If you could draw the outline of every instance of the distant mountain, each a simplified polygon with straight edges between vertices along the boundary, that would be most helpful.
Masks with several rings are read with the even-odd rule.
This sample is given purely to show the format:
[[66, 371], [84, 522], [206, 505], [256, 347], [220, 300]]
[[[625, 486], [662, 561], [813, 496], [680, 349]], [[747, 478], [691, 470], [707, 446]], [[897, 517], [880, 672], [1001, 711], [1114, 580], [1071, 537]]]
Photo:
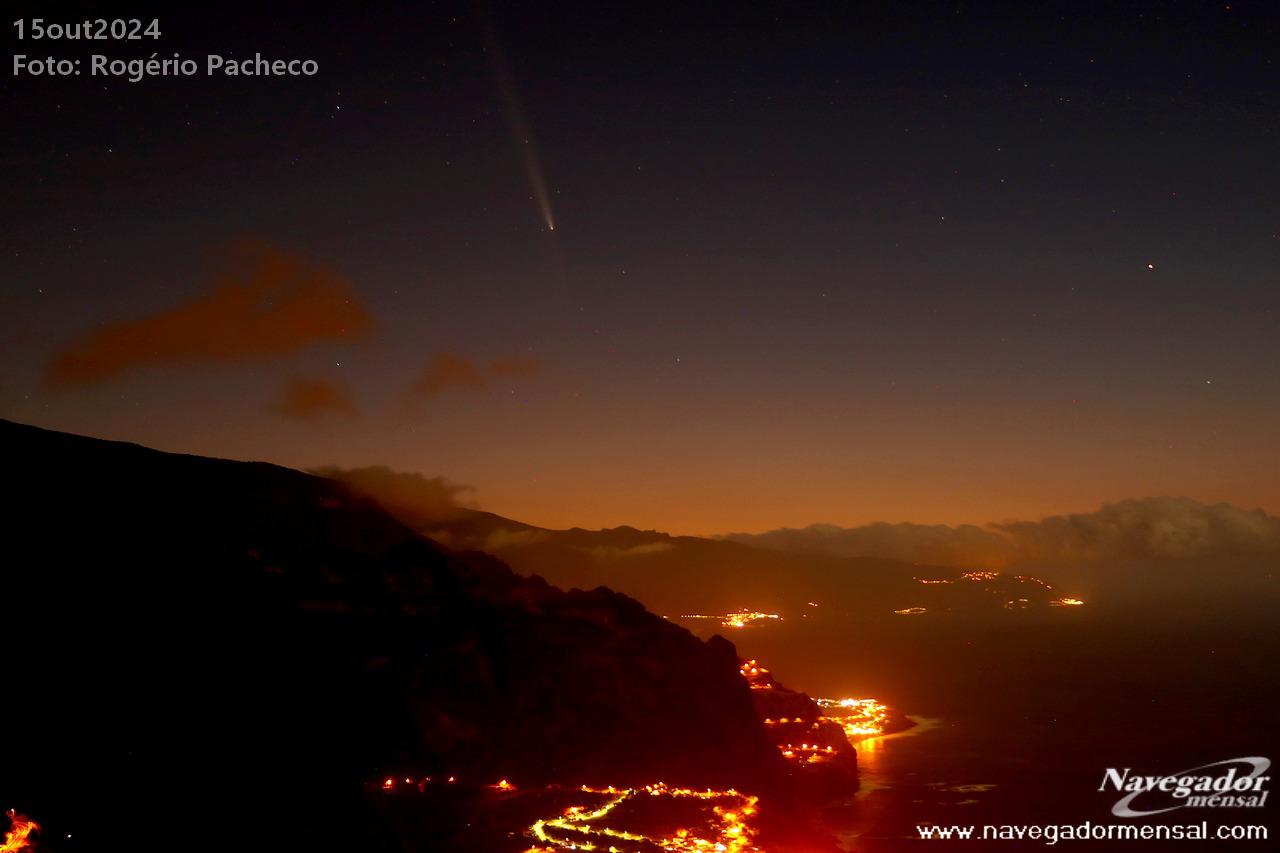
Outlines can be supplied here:
[[[413, 828], [391, 824], [369, 797], [369, 785], [387, 774], [453, 776], [473, 788], [506, 779], [517, 785], [664, 783], [736, 787], [787, 801], [787, 769], [755, 713], [732, 645], [717, 638], [706, 643], [607, 588], [567, 592], [518, 574], [488, 555], [454, 553], [407, 529], [372, 502], [338, 483], [274, 466], [173, 455], [0, 421], [9, 502], [3, 571], [6, 695], [0, 711], [0, 802], [44, 823], [43, 850], [69, 849], [71, 832], [79, 849], [189, 849], [216, 845], [247, 849], [450, 849], [454, 840], [485, 829], [461, 806], [440, 810], [433, 825], [421, 804], [408, 811]], [[544, 557], [664, 543], [668, 538], [638, 531], [566, 531]], [[496, 535], [537, 537], [542, 531], [471, 511], [450, 526], [452, 540], [468, 544]], [[692, 541], [684, 548], [750, 550], [726, 543]], [[501, 843], [517, 850], [528, 843], [503, 834]], [[539, 542], [511, 552], [539, 557]], [[506, 849], [483, 842], [469, 849]]]
[[904, 617], [1024, 619], [1084, 602], [1092, 613], [1100, 605], [1139, 615], [1158, 603], [1189, 611], [1211, 606], [1219, 612], [1262, 617], [1280, 596], [1280, 519], [1224, 504], [1206, 505], [1182, 497], [1118, 501], [1092, 513], [994, 525], [984, 528], [889, 524], [842, 528], [826, 525], [712, 539], [631, 528], [548, 530], [478, 510], [439, 502], [436, 481], [383, 468], [326, 471], [378, 499], [409, 524], [454, 547], [496, 553], [518, 571], [567, 587], [606, 585], [636, 597], [666, 616], [726, 614], [738, 610], [773, 612], [788, 618], [900, 619]]
[[1103, 504], [1097, 511], [984, 525], [935, 525], [874, 523], [850, 528], [818, 523], [801, 529], [783, 528], [758, 534], [730, 534], [724, 538], [771, 549], [842, 556], [869, 556], [990, 568], [1030, 562], [1084, 562], [1258, 558], [1280, 559], [1280, 520], [1259, 509], [1247, 510], [1227, 503], [1207, 504], [1184, 497], [1146, 497]]
[[[1020, 574], [967, 576], [964, 569], [869, 557], [854, 557], [759, 547], [728, 540], [666, 534], [625, 526], [601, 530], [543, 528], [457, 505], [442, 511], [432, 486], [423, 500], [424, 478], [377, 468], [324, 471], [385, 504], [388, 509], [432, 538], [457, 549], [481, 551], [497, 555], [518, 571], [566, 588], [592, 588], [602, 584], [641, 599], [648, 607], [670, 618], [693, 614], [721, 614], [741, 609], [810, 617], [902, 618], [895, 611], [921, 607], [934, 614], [987, 614], [1015, 609], [1043, 610], [1064, 594], [1040, 578]], [[964, 579], [962, 583], [926, 584], [931, 579]]]
[[[775, 613], [785, 617], [900, 618], [900, 611], [921, 607], [934, 614], [979, 615], [1018, 609], [1043, 610], [1065, 595], [1042, 577], [1019, 573], [994, 573], [865, 557], [853, 558], [770, 550], [721, 540], [674, 536], [624, 527], [595, 531], [577, 530], [489, 534], [484, 546], [520, 572], [541, 576], [562, 587], [587, 587], [601, 583], [638, 597], [654, 610], [674, 619], [684, 616], [725, 614], [741, 610]], [[464, 548], [477, 543], [456, 536], [452, 539]]]
[[741, 610], [771, 612], [787, 618], [900, 620], [913, 617], [1018, 620], [1071, 611], [1079, 601], [1092, 613], [1100, 607], [1136, 614], [1149, 611], [1156, 603], [1191, 612], [1211, 606], [1217, 611], [1263, 618], [1280, 598], [1280, 555], [1264, 553], [1195, 557], [1085, 559], [1019, 562], [993, 570], [985, 568], [786, 550], [728, 540], [678, 536], [626, 527], [598, 530], [545, 530], [468, 510], [457, 520], [433, 526], [433, 534], [460, 548], [473, 548], [497, 555], [519, 572], [540, 576], [559, 586], [589, 588], [602, 584], [634, 596], [669, 619], [691, 614], [716, 615]]

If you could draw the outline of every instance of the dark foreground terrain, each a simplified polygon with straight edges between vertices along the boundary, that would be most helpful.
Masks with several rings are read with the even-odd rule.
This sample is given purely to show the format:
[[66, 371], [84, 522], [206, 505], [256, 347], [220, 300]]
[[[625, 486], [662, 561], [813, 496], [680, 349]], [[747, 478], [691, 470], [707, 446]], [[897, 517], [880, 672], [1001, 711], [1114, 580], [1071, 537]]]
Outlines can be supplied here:
[[[6, 691], [1, 713], [0, 802], [42, 822], [41, 850], [226, 848], [307, 850], [524, 849], [530, 840], [483, 815], [500, 779], [524, 791], [552, 785], [730, 787], [760, 795], [760, 837], [811, 844], [786, 766], [756, 715], [732, 645], [718, 638], [705, 642], [609, 589], [563, 592], [480, 554], [457, 555], [420, 536], [336, 482], [273, 466], [175, 455], [0, 422], [10, 505], [3, 572]], [[446, 797], [402, 800], [389, 809], [380, 779], [457, 779]]]

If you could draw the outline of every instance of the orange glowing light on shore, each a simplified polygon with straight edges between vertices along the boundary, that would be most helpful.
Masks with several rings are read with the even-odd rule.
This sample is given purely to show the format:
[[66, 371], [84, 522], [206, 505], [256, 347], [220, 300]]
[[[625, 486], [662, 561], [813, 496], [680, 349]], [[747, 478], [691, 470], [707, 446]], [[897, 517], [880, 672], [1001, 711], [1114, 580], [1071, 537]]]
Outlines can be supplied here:
[[4, 842], [0, 847], [0, 853], [18, 853], [25, 850], [34, 850], [34, 846], [31, 838], [32, 834], [39, 831], [40, 825], [33, 820], [10, 809], [7, 814], [12, 827], [6, 832]]
[[828, 745], [801, 743], [803, 744], [783, 744], [779, 748], [783, 757], [800, 764], [813, 764], [829, 762], [837, 756], [836, 749], [832, 746]]
[[1083, 601], [1077, 598], [1059, 598], [1049, 601], [1050, 606], [1059, 607], [1074, 607], [1084, 605]]
[[914, 606], [895, 610], [893, 612], [898, 615], [917, 615], [927, 613], [927, 608], [920, 606]]
[[824, 714], [824, 718], [840, 725], [848, 738], [853, 739], [883, 734], [891, 721], [891, 714], [888, 706], [874, 699], [845, 698], [841, 699], [820, 699], [814, 700]]
[[[766, 727], [778, 732], [776, 742], [782, 757], [799, 764], [813, 764], [837, 760], [841, 754], [837, 748], [829, 742], [829, 735], [824, 732], [825, 724], [834, 723], [839, 726], [847, 740], [852, 741], [884, 734], [894, 724], [894, 716], [889, 706], [875, 699], [861, 698], [847, 698], [833, 699], [817, 698], [812, 700], [817, 714], [804, 713], [798, 716], [764, 717], [762, 721]], [[770, 689], [775, 685], [768, 670], [755, 659], [741, 661], [740, 673], [752, 689]]]
[[[758, 798], [730, 789], [722, 791], [673, 788], [661, 783], [629, 789], [581, 787], [581, 792], [606, 797], [599, 806], [574, 805], [565, 809], [561, 816], [536, 821], [528, 831], [540, 843], [529, 852], [550, 853], [561, 850], [609, 850], [618, 853], [639, 853], [656, 849], [673, 853], [702, 853], [707, 850], [722, 853], [761, 853], [754, 843], [755, 832], [750, 820], [756, 813]], [[603, 825], [604, 821], [620, 806], [643, 796], [702, 802], [710, 806], [705, 827], [693, 828], [683, 827], [666, 834], [649, 834]]]
[[744, 610], [721, 615], [691, 614], [681, 615], [681, 619], [718, 620], [722, 627], [741, 628], [747, 627], [751, 623], [769, 620], [781, 621], [782, 617], [778, 614]]
[[[433, 776], [414, 777], [406, 776], [400, 781], [393, 777], [388, 777], [382, 780], [379, 786], [383, 791], [395, 791], [402, 781], [404, 785], [415, 787], [421, 792], [425, 790], [426, 786], [433, 783]], [[504, 780], [490, 787], [509, 789], [515, 788]], [[446, 781], [453, 784], [456, 780], [455, 776], [449, 776]]]
[[768, 669], [760, 665], [755, 659], [742, 662], [740, 666], [740, 673], [747, 682], [750, 689], [755, 690], [763, 690], [772, 689], [773, 682]]
[[1014, 576], [1014, 579], [1020, 582], [1027, 583], [1033, 583], [1047, 590], [1051, 590], [1053, 589], [1052, 585], [1040, 578], [1028, 575], [1023, 575], [1019, 574]]
[[[526, 830], [538, 842], [523, 853], [557, 853], [562, 850], [607, 850], [616, 853], [653, 853], [660, 850], [676, 853], [762, 853], [754, 843], [756, 831], [751, 823], [758, 810], [758, 797], [734, 790], [699, 790], [674, 787], [659, 782], [635, 788], [595, 787], [586, 785], [573, 789], [554, 784], [535, 788], [531, 791], [537, 803], [547, 796], [562, 796], [573, 791], [600, 797], [604, 802], [575, 804], [563, 808], [558, 816], [537, 821]], [[636, 813], [631, 808], [615, 809], [630, 801], [631, 806], [643, 805], [642, 798], [662, 798], [683, 803], [677, 807], [674, 801], [668, 813], [679, 816], [684, 826], [672, 829], [627, 829], [606, 825], [605, 818], [612, 817], [611, 824], [636, 819]], [[397, 777], [386, 777], [378, 786], [400, 797]], [[487, 788], [505, 793], [518, 790], [509, 780], [503, 779]], [[0, 853], [35, 852], [33, 847], [9, 845], [8, 840]], [[433, 777], [425, 776], [416, 782], [417, 792], [425, 794]], [[38, 827], [32, 822], [19, 841]], [[414, 784], [414, 777], [404, 777], [405, 784]], [[455, 782], [455, 776], [448, 776], [447, 782]], [[653, 810], [640, 808], [641, 815]], [[509, 796], [520, 797], [527, 794], [517, 793]]]

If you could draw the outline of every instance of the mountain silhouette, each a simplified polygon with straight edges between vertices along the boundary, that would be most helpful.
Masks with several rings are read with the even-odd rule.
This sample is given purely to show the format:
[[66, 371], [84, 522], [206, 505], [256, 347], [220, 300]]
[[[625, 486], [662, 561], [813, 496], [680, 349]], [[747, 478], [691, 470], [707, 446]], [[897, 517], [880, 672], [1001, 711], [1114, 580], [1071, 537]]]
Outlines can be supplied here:
[[717, 637], [705, 642], [610, 589], [563, 591], [480, 553], [454, 553], [408, 528], [340, 483], [272, 465], [177, 455], [0, 421], [11, 502], [3, 579], [6, 684], [0, 757], [0, 802], [44, 823], [41, 849], [325, 849], [400, 850], [418, 832], [418, 849], [468, 849], [459, 839], [476, 830], [466, 807], [442, 809], [407, 829], [382, 811], [369, 790], [385, 774], [448, 774], [467, 784], [666, 784], [735, 787], [786, 801], [790, 783], [784, 763], [756, 715], [732, 644]]

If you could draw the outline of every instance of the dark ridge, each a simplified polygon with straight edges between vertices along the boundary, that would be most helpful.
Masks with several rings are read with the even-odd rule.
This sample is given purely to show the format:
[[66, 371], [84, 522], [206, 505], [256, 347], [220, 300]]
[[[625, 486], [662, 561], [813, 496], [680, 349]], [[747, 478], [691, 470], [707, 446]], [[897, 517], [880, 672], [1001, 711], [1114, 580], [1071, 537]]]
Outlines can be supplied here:
[[404, 849], [370, 802], [369, 783], [389, 771], [451, 773], [469, 782], [631, 784], [652, 782], [727, 787], [786, 797], [786, 770], [755, 714], [731, 644], [718, 638], [705, 643], [610, 589], [561, 591], [485, 555], [452, 553], [407, 528], [339, 483], [271, 465], [182, 456], [0, 421], [11, 504], [3, 574], [6, 684], [0, 757], [0, 803], [40, 818], [46, 826], [42, 849]]

